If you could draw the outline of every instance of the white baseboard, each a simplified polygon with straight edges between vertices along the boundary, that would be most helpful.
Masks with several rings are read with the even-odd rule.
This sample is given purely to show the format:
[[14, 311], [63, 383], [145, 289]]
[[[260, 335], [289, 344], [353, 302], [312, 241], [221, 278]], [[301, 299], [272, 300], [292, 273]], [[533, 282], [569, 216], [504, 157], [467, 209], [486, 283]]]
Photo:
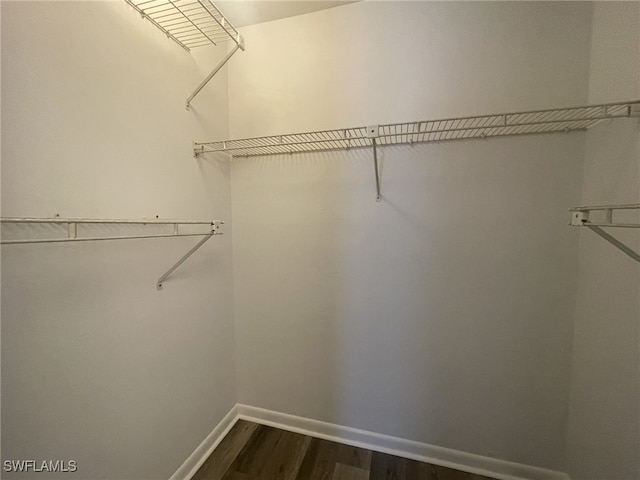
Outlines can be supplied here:
[[194, 451], [183, 463], [170, 478], [170, 480], [190, 480], [200, 467], [206, 460], [226, 435], [238, 419], [238, 405], [235, 405], [214, 428]]
[[241, 404], [236, 404], [169, 479], [171, 480], [190, 480], [197, 471], [234, 425], [238, 419], [246, 420], [314, 437], [342, 443], [437, 465], [486, 476], [501, 480], [570, 480], [569, 476], [564, 473], [432, 445], [301, 417]]
[[236, 404], [238, 418], [302, 434], [416, 460], [442, 466], [487, 476], [501, 480], [570, 480], [568, 475], [564, 473], [446, 448], [338, 425], [245, 405]]

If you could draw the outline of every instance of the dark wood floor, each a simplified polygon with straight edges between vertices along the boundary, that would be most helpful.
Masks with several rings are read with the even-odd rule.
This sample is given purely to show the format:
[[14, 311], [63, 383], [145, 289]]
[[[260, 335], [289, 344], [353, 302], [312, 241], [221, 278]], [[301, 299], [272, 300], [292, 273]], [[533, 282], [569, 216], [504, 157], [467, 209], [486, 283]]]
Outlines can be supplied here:
[[192, 480], [492, 480], [486, 477], [428, 464], [307, 436], [239, 420], [194, 476]]

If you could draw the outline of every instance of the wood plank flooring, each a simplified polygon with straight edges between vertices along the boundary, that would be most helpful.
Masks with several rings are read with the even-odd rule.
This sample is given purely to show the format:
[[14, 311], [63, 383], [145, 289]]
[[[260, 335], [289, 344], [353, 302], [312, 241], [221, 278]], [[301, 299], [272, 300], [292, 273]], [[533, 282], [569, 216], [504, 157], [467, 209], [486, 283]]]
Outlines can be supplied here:
[[385, 454], [290, 432], [245, 421], [239, 420], [228, 434], [195, 474], [192, 480], [493, 480], [486, 477]]

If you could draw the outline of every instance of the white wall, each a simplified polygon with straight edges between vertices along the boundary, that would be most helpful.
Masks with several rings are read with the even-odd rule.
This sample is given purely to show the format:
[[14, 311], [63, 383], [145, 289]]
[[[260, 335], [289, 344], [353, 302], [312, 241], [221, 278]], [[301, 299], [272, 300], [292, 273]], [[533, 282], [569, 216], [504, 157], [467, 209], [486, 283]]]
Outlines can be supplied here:
[[[522, 463], [560, 470], [564, 468], [571, 338], [574, 314], [578, 232], [568, 227], [567, 208], [579, 201], [585, 135], [575, 134], [382, 149], [382, 203], [376, 203], [371, 151], [236, 159], [231, 164], [239, 402]], [[230, 130], [232, 138], [467, 114], [585, 103], [587, 97], [591, 6], [583, 3], [501, 3], [363, 2], [309, 15], [245, 28], [248, 50], [229, 70]]]
[[[162, 293], [155, 290], [155, 280], [196, 242], [197, 238], [183, 238], [14, 246], [2, 247], [2, 459], [77, 460], [78, 472], [64, 478], [168, 478], [235, 403], [231, 238], [229, 228], [226, 236], [213, 238], [168, 280]], [[230, 218], [229, 170], [227, 161], [193, 159], [190, 143], [196, 138], [227, 135], [226, 77], [223, 72], [194, 100], [192, 112], [185, 111], [183, 102], [225, 50], [208, 48], [192, 55], [175, 45], [124, 2], [2, 2], [2, 216], [52, 216], [58, 212], [62, 217], [224, 219]]]
[[[580, 234], [578, 296], [574, 343], [569, 432], [568, 437], [569, 471], [574, 480], [589, 480], [593, 479], [624, 480], [640, 477], [640, 268], [637, 263], [591, 232], [585, 231]], [[591, 102], [640, 99], [640, 2], [618, 3], [607, 2], [594, 4], [589, 97]], [[587, 134], [583, 189], [581, 203], [587, 205], [599, 204], [638, 203], [640, 199], [640, 124], [636, 119], [616, 122], [593, 130]], [[615, 236], [640, 252], [640, 233], [617, 229]]]
[[590, 5], [547, 5], [536, 2], [520, 2], [516, 5], [486, 2], [433, 2], [373, 1], [354, 4], [243, 29], [248, 48], [241, 60], [230, 65], [230, 133], [233, 138], [313, 130], [456, 116], [580, 104], [586, 101], [589, 30], [587, 24]]
[[[566, 207], [577, 204], [637, 201], [640, 154], [637, 123], [616, 123], [585, 135], [577, 134], [382, 149], [382, 203], [375, 203], [371, 151], [235, 160], [231, 168], [221, 158], [192, 159], [190, 141], [584, 103], [640, 97], [638, 4], [595, 4], [578, 3], [362, 3], [243, 29], [249, 49], [230, 62], [230, 84], [222, 71], [185, 112], [183, 101], [225, 50], [211, 48], [187, 54], [120, 2], [2, 2], [2, 216], [174, 217], [231, 219], [226, 236], [213, 239], [157, 293], [154, 280], [195, 242], [187, 239], [2, 247], [2, 459], [72, 459], [78, 462], [77, 478], [161, 478], [170, 476], [236, 401], [233, 287], [236, 297], [239, 402], [547, 468], [565, 470], [565, 457], [574, 479], [635, 478], [638, 474], [639, 279], [637, 266], [595, 235], [567, 227]], [[620, 232], [621, 238], [638, 246], [639, 237]]]

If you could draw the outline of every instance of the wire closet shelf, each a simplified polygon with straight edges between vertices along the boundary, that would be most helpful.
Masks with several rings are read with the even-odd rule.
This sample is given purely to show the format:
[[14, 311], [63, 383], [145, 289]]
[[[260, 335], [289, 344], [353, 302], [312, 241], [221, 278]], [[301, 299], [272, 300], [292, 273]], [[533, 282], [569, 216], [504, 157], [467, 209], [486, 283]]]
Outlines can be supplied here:
[[[1, 217], [0, 221], [3, 233], [0, 244], [56, 243], [65, 242], [116, 240], [192, 236], [205, 236], [221, 234], [220, 227], [225, 223], [221, 221], [164, 220], [158, 219], [101, 219], [79, 218], [31, 218]], [[6, 238], [9, 225], [13, 225], [14, 235], [22, 232], [16, 232], [16, 225], [32, 226], [38, 223], [47, 234], [52, 234], [56, 236], [41, 237], [39, 232], [35, 232], [32, 228], [24, 227], [19, 230], [26, 230], [27, 236], [16, 235], [19, 238]]]
[[138, 11], [142, 16], [150, 21], [170, 38], [188, 51], [192, 48], [231, 41], [240, 47], [242, 43], [242, 39], [239, 33], [216, 6], [210, 0], [124, 0]]
[[[157, 219], [101, 219], [79, 218], [31, 218], [1, 217], [0, 222], [3, 228], [0, 244], [7, 245], [97, 241], [196, 236], [203, 237], [200, 241], [168, 269], [156, 282], [156, 288], [162, 291], [165, 280], [213, 236], [222, 234], [220, 229], [224, 222], [220, 221], [167, 220]], [[28, 229], [27, 234], [24, 238], [5, 238], [6, 232], [6, 225], [11, 225]], [[49, 233], [56, 233], [55, 237], [42, 237], [28, 227], [39, 226]]]
[[380, 146], [448, 141], [494, 137], [552, 133], [586, 130], [612, 119], [640, 116], [640, 99], [635, 101], [550, 109], [463, 117], [338, 129], [210, 142], [197, 142], [193, 144], [195, 155], [212, 152], [221, 152], [240, 157], [327, 151]]

